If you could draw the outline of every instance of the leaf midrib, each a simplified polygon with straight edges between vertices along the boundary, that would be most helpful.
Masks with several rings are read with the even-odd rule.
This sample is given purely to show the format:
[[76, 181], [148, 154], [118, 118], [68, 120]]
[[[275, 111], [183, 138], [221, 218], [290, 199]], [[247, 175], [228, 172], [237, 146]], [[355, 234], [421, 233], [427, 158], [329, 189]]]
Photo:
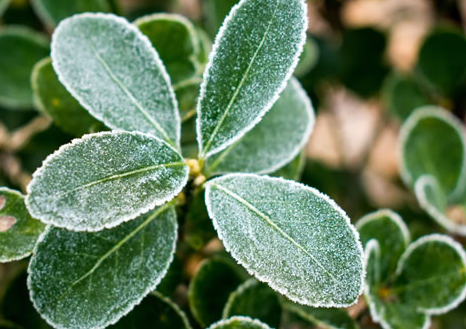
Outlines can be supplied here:
[[117, 252], [122, 246], [143, 229], [148, 225], [157, 217], [169, 208], [172, 207], [174, 202], [168, 202], [157, 210], [135, 229], [128, 234], [106, 253], [98, 259], [92, 268], [79, 278], [73, 282], [67, 290], [59, 296], [55, 302], [57, 302], [66, 296], [70, 292], [73, 287], [93, 274], [102, 263], [113, 254]]
[[219, 122], [212, 133], [205, 147], [201, 152], [200, 158], [204, 158], [208, 152], [214, 139], [223, 123], [230, 111], [235, 101], [245, 82], [254, 63], [268, 36], [272, 24], [275, 19], [278, 8], [281, 0], [277, 0], [276, 5], [268, 26], [261, 41], [250, 62], [239, 84], [235, 90], [235, 92], [230, 100], [229, 104], [228, 104], [226, 109]]
[[220, 190], [229, 195], [235, 199], [242, 204], [251, 211], [256, 214], [263, 219], [282, 236], [296, 246], [300, 250], [302, 251], [314, 261], [333, 281], [339, 285], [341, 285], [340, 281], [335, 278], [314, 256], [285, 232], [276, 224], [274, 223], [272, 219], [262, 212], [249, 202], [244, 199], [240, 196], [226, 188], [218, 184], [213, 184], [212, 187], [216, 187]]

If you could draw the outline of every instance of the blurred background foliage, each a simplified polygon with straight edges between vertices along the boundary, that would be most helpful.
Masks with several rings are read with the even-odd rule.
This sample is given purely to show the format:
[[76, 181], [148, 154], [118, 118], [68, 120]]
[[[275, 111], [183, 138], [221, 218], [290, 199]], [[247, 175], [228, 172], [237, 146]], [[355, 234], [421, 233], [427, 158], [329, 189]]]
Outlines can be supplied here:
[[[413, 110], [422, 105], [439, 105], [449, 110], [463, 122], [466, 118], [466, 0], [308, 0], [309, 14], [308, 41], [299, 66], [295, 73], [312, 99], [317, 115], [316, 126], [307, 147], [301, 181], [320, 190], [336, 200], [354, 221], [371, 210], [386, 207], [396, 210], [407, 222], [414, 239], [422, 235], [443, 230], [420, 209], [412, 193], [402, 183], [399, 176], [397, 144], [400, 126]], [[30, 105], [17, 109], [3, 104], [0, 108], [0, 185], [24, 191], [32, 173], [46, 156], [74, 137], [63, 131]], [[153, 12], [175, 12], [186, 16], [212, 40], [235, 0], [108, 0], [108, 9], [132, 20]], [[179, 265], [178, 276], [191, 277], [205, 254], [217, 252], [220, 242], [211, 239], [215, 236], [201, 199], [187, 212], [184, 236], [190, 255], [183, 271]], [[27, 26], [50, 36], [56, 23], [47, 19], [27, 0], [0, 0], [0, 30], [13, 25]], [[21, 316], [25, 327], [30, 328], [27, 319], [36, 317], [34, 311], [23, 305], [26, 294], [23, 275], [16, 276], [24, 271], [26, 261], [0, 265], [1, 295], [8, 294], [8, 302], [2, 304], [1, 308], [4, 314], [10, 312], [14, 303], [26, 311]], [[451, 313], [433, 319], [432, 328], [466, 328], [466, 304]], [[366, 328], [377, 328], [360, 305], [349, 311]], [[192, 119], [185, 122], [185, 148], [192, 147], [193, 138]], [[0, 61], [20, 60], [0, 44]], [[183, 297], [187, 288], [181, 285], [174, 293]], [[292, 319], [296, 328], [307, 328], [297, 319]], [[2, 76], [0, 71], [0, 89], [7, 88]], [[77, 10], [67, 6], [65, 12], [56, 15], [67, 15], [66, 10]], [[68, 5], [73, 1], [59, 0]], [[0, 327], [9, 327], [5, 321]]]

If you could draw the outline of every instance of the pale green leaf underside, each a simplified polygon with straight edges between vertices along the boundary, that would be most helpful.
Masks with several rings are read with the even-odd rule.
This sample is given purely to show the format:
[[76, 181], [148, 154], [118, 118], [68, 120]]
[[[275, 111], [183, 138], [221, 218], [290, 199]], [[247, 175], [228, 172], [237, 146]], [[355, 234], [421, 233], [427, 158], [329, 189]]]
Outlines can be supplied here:
[[142, 133], [118, 131], [87, 135], [64, 146], [47, 158], [42, 166], [34, 173], [32, 182], [28, 186], [27, 206], [32, 215], [46, 223], [76, 231], [97, 231], [115, 226], [168, 201], [178, 194], [187, 182], [189, 168], [178, 152], [159, 139]]
[[346, 215], [332, 200], [315, 190], [297, 183], [277, 178], [243, 174], [231, 174], [208, 182], [206, 190], [206, 202], [209, 214], [213, 221], [218, 233], [226, 248], [238, 262], [257, 278], [294, 301], [312, 306], [341, 307], [353, 304], [361, 293], [363, 281], [362, 250], [357, 233]]
[[270, 173], [290, 162], [299, 152], [307, 141], [314, 125], [314, 111], [307, 95], [297, 80], [292, 78], [278, 100], [271, 109], [256, 126], [239, 140], [222, 151], [208, 158], [209, 173], [213, 174], [239, 172], [258, 173]]
[[464, 130], [461, 123], [445, 110], [437, 107], [425, 107], [417, 110], [409, 117], [402, 127], [400, 140], [401, 154], [401, 171], [402, 177], [406, 184], [412, 187], [418, 178], [424, 175], [432, 175], [437, 179], [440, 186], [448, 197], [456, 198], [462, 194], [466, 186], [466, 148], [464, 140]]
[[201, 158], [214, 154], [235, 142], [251, 129], [272, 106], [285, 86], [297, 63], [304, 44], [307, 25], [306, 7], [303, 0], [243, 0], [234, 7], [225, 21], [217, 36], [205, 73], [198, 104], [198, 112], [197, 129]]
[[109, 14], [91, 14], [87, 13], [74, 16], [61, 22], [53, 35], [52, 42], [52, 64], [60, 80], [68, 90], [93, 116], [102, 121], [110, 128], [144, 132], [163, 139], [175, 147], [179, 147], [180, 127], [180, 120], [175, 97], [170, 84], [170, 79], [158, 55], [147, 38], [133, 25], [122, 18]]
[[30, 82], [30, 76], [33, 68], [37, 61], [49, 55], [49, 42], [46, 36], [26, 27], [14, 27], [4, 27], [0, 29], [0, 105], [10, 108], [19, 109], [29, 109], [33, 107], [33, 103], [32, 90]]
[[53, 122], [59, 127], [66, 132], [79, 137], [86, 133], [103, 129], [106, 127], [93, 117], [81, 106], [77, 100], [73, 98], [59, 81], [57, 76], [53, 69], [50, 58], [47, 57], [37, 63], [32, 71], [31, 81], [34, 94], [34, 101], [37, 108], [52, 118]]
[[56, 328], [76, 329], [81, 328], [102, 328], [117, 321], [126, 314], [157, 286], [166, 273], [173, 258], [177, 234], [176, 214], [173, 208], [167, 204], [119, 227], [97, 233], [73, 232], [62, 229], [50, 227], [37, 246], [29, 266], [28, 286], [34, 306], [45, 319]]
[[47, 25], [52, 27], [58, 24], [62, 20], [75, 14], [87, 12], [111, 12], [110, 0], [79, 0], [67, 1], [45, 0], [32, 0], [31, 3], [33, 8], [42, 21], [46, 23]]
[[286, 300], [283, 305], [284, 309], [299, 316], [301, 318], [311, 323], [316, 325], [320, 328], [331, 329], [355, 329], [357, 328], [354, 320], [344, 310], [333, 308], [315, 308], [303, 305], [292, 303]]
[[20, 259], [26, 257], [31, 254], [39, 235], [44, 231], [45, 225], [39, 221], [32, 218], [29, 214], [24, 203], [24, 196], [18, 192], [4, 187], [0, 187], [0, 262], [8, 262]]
[[212, 325], [207, 329], [272, 329], [267, 325], [263, 323], [258, 320], [247, 317], [241, 316], [236, 316], [229, 319], [220, 321]]

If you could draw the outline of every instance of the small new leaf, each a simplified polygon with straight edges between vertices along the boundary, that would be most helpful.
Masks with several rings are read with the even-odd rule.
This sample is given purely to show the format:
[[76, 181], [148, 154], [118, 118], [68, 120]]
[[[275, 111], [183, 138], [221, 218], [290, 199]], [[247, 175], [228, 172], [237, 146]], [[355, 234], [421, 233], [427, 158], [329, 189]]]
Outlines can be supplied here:
[[241, 316], [236, 316], [227, 320], [223, 320], [216, 323], [209, 327], [208, 329], [273, 329], [264, 323], [263, 323], [258, 320], [247, 317]]
[[88, 135], [62, 147], [46, 159], [41, 167], [34, 173], [32, 181], [28, 186], [27, 206], [32, 215], [45, 223], [77, 231], [96, 231], [116, 226], [170, 200], [179, 193], [187, 182], [189, 169], [179, 153], [163, 141], [155, 137], [141, 133], [119, 131], [121, 132], [107, 132]]
[[72, 95], [95, 117], [111, 128], [148, 133], [165, 140], [175, 147], [179, 147], [180, 129], [180, 119], [175, 96], [170, 83], [170, 79], [157, 53], [146, 36], [124, 19], [110, 14], [95, 14], [85, 13], [63, 20], [54, 32], [52, 39], [52, 64], [61, 82]]
[[24, 203], [24, 196], [19, 192], [6, 188], [0, 187], [0, 263], [4, 262], [8, 262], [21, 259], [30, 255], [40, 234], [44, 231], [45, 225], [31, 217]]
[[292, 78], [278, 100], [272, 108], [256, 126], [239, 140], [222, 151], [208, 158], [208, 172], [212, 175], [223, 173], [241, 172], [254, 173], [270, 173], [282, 167], [291, 161], [299, 152], [308, 140], [314, 124], [314, 112], [309, 98], [297, 80]]
[[176, 214], [171, 204], [167, 204], [117, 228], [96, 233], [74, 232], [52, 227], [42, 236], [35, 250], [29, 266], [28, 285], [33, 303], [41, 315], [54, 327], [71, 329], [86, 328], [102, 328], [116, 322], [142, 300], [150, 291], [154, 290], [160, 281], [165, 275], [172, 260], [175, 249], [177, 233]]
[[205, 71], [198, 106], [197, 132], [201, 158], [205, 158], [220, 151], [235, 142], [256, 125], [278, 98], [296, 66], [305, 41], [305, 32], [307, 27], [306, 3], [302, 0], [243, 0], [234, 6], [217, 35], [210, 58]]
[[226, 248], [238, 262], [257, 278], [294, 301], [312, 306], [343, 307], [354, 303], [362, 291], [364, 273], [362, 263], [363, 254], [358, 235], [345, 213], [330, 199], [316, 190], [294, 182], [275, 178], [244, 174], [232, 174], [215, 179], [206, 184], [206, 202], [209, 214], [220, 237]]

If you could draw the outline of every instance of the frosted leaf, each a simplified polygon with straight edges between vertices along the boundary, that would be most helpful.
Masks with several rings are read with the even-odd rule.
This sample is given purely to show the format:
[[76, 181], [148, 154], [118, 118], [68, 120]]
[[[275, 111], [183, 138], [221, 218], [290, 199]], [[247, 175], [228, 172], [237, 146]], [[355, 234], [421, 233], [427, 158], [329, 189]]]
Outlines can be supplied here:
[[22, 259], [30, 255], [39, 236], [44, 230], [46, 226], [39, 221], [32, 218], [29, 213], [24, 203], [24, 196], [18, 192], [4, 187], [0, 187], [0, 263]]
[[432, 234], [434, 235], [425, 236], [410, 245], [400, 259], [397, 271], [397, 278], [393, 288], [398, 294], [403, 303], [414, 307], [420, 312], [428, 314], [443, 314], [459, 305], [466, 298], [466, 254], [462, 246], [446, 235]]
[[243, 316], [235, 316], [229, 319], [220, 321], [212, 325], [207, 329], [273, 329], [264, 323], [263, 323], [258, 320]]
[[282, 167], [291, 161], [297, 155], [307, 142], [314, 124], [314, 111], [306, 93], [296, 79], [292, 78], [278, 100], [271, 109], [256, 126], [239, 140], [222, 151], [208, 158], [207, 171], [212, 175], [222, 173], [238, 172], [261, 173], [270, 173]]
[[158, 53], [171, 79], [174, 84], [191, 77], [197, 72], [197, 61], [196, 57], [199, 51], [198, 39], [193, 24], [183, 16], [176, 14], [157, 13], [137, 19], [134, 23], [149, 39], [152, 45]]
[[356, 329], [357, 327], [355, 321], [344, 310], [333, 308], [315, 308], [303, 305], [292, 303], [286, 300], [283, 304], [283, 308], [287, 311], [294, 314], [298, 315], [302, 319], [309, 323], [313, 324], [319, 328], [332, 329]]
[[31, 5], [35, 12], [46, 25], [50, 27], [56, 26], [60, 21], [75, 14], [87, 12], [110, 12], [112, 8], [110, 4], [112, 0], [101, 0], [97, 1], [93, 0], [79, 0], [67, 1], [45, 0], [32, 0]]
[[231, 10], [217, 36], [204, 75], [198, 106], [197, 135], [201, 159], [214, 154], [232, 144], [254, 127], [272, 106], [284, 88], [297, 64], [305, 41], [307, 25], [306, 3], [302, 0], [243, 0]]
[[403, 125], [400, 134], [400, 143], [401, 175], [406, 185], [413, 187], [417, 179], [424, 175], [431, 175], [435, 177], [446, 195], [452, 200], [462, 196], [466, 187], [466, 149], [463, 124], [445, 110], [431, 106], [416, 110]]
[[362, 291], [364, 273], [362, 263], [362, 250], [358, 234], [341, 208], [330, 199], [316, 190], [294, 182], [281, 179], [247, 174], [232, 174], [210, 181], [206, 188], [206, 202], [209, 214], [220, 237], [226, 248], [239, 263], [258, 279], [267, 283], [273, 288], [295, 302], [312, 306], [343, 307], [354, 303]]
[[53, 69], [50, 58], [47, 57], [37, 63], [34, 67], [31, 78], [31, 82], [34, 94], [34, 101], [38, 109], [52, 118], [53, 122], [60, 128], [68, 133], [79, 137], [85, 134], [93, 131], [104, 130], [105, 126], [93, 117], [81, 106], [77, 100], [73, 98], [65, 88], [59, 81], [57, 76]]
[[177, 233], [176, 214], [170, 203], [163, 206], [119, 227], [95, 233], [81, 232], [74, 232], [52, 227], [42, 236], [35, 250], [29, 266], [28, 288], [35, 307], [45, 320], [56, 328], [76, 329], [81, 328], [102, 328], [116, 322], [140, 303], [143, 298], [154, 289], [165, 275], [172, 260], [175, 250]]
[[173, 146], [178, 147], [180, 134], [180, 120], [175, 96], [170, 84], [170, 79], [158, 55], [147, 38], [133, 25], [122, 18], [109, 14], [93, 14], [85, 13], [63, 20], [55, 31], [52, 38], [52, 64], [60, 80], [67, 89], [92, 115], [106, 124], [109, 128], [143, 132], [162, 138]]
[[358, 229], [363, 247], [373, 238], [377, 241], [379, 250], [378, 261], [379, 271], [378, 275], [380, 280], [385, 280], [395, 273], [399, 258], [405, 250], [410, 242], [410, 235], [406, 225], [398, 214], [388, 209], [384, 209], [369, 214], [360, 219], [356, 224], [356, 228]]
[[106, 132], [87, 135], [63, 146], [45, 160], [42, 166], [34, 173], [32, 182], [28, 185], [28, 195], [26, 199], [26, 205], [33, 216], [48, 224], [76, 231], [96, 231], [116, 226], [168, 201], [178, 194], [187, 182], [189, 168], [178, 152], [156, 137], [140, 133], [119, 131], [121, 132]]
[[150, 323], [150, 328], [165, 329], [192, 329], [185, 314], [174, 302], [157, 292], [153, 292], [148, 296], [131, 312], [114, 325], [107, 328], [110, 329], [139, 329], [148, 327]]
[[258, 281], [252, 278], [240, 285], [235, 291], [231, 293], [224, 308], [222, 317], [225, 319], [229, 318], [235, 315], [242, 315], [257, 319], [269, 325], [274, 328], [278, 328], [280, 325], [282, 311], [278, 296], [275, 291], [271, 289], [265, 284]]
[[16, 26], [14, 27], [2, 27], [0, 31], [0, 105], [6, 107], [16, 109], [29, 109], [33, 107], [33, 101], [30, 77], [32, 70], [37, 61], [49, 55], [49, 40], [44, 34], [36, 32], [29, 28]]

